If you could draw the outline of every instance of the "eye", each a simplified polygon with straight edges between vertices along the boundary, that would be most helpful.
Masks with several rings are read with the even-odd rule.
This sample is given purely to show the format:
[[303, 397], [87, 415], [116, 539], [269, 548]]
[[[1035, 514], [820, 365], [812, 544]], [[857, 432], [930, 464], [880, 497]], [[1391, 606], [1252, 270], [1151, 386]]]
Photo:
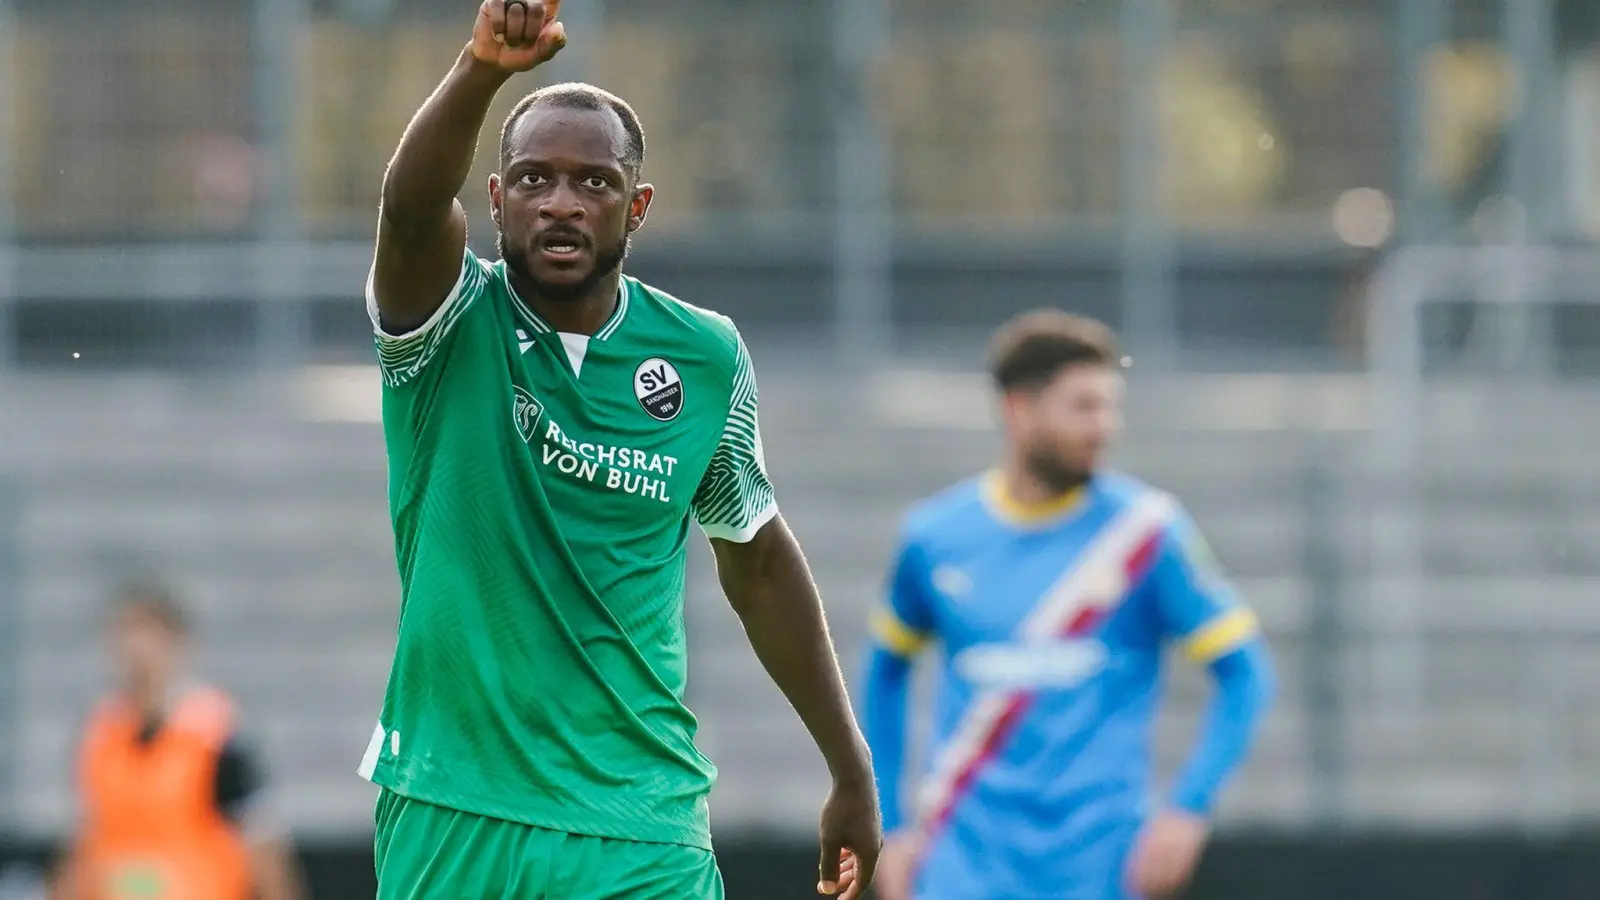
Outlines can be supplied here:
[[522, 185], [533, 186], [543, 183], [544, 177], [538, 173], [534, 172], [526, 172], [518, 177], [517, 182]]
[[592, 175], [585, 179], [583, 183], [588, 187], [592, 189], [599, 190], [605, 189], [610, 185], [610, 181], [606, 177], [598, 175]]

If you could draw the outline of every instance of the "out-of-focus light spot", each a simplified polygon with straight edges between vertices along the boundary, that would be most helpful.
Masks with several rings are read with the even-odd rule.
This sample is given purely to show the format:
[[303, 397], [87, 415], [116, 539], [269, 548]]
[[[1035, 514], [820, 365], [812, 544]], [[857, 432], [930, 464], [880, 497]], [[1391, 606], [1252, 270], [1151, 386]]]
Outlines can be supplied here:
[[1263, 151], [1270, 151], [1274, 149], [1276, 145], [1275, 139], [1271, 134], [1263, 133], [1258, 140], [1258, 147]]
[[1364, 248], [1379, 248], [1392, 237], [1395, 227], [1395, 213], [1392, 201], [1383, 191], [1372, 188], [1356, 188], [1343, 193], [1335, 204], [1333, 212], [1333, 227], [1338, 237], [1348, 245]]

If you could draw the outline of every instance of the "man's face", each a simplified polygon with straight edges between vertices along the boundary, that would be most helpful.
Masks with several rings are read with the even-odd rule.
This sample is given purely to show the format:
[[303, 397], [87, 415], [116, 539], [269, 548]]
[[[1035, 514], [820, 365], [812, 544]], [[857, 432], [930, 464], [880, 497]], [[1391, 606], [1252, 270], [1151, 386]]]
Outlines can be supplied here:
[[1031, 473], [1050, 487], [1063, 492], [1086, 482], [1092, 475], [1106, 446], [1120, 430], [1123, 381], [1118, 371], [1103, 365], [1077, 365], [1066, 367], [1040, 389], [1013, 392], [1004, 398], [1004, 415], [1008, 437], [1019, 450]]
[[182, 638], [150, 611], [134, 606], [121, 609], [111, 622], [110, 637], [112, 653], [120, 678], [125, 685], [141, 688], [159, 687], [169, 680], [177, 667], [182, 645]]
[[609, 111], [534, 106], [515, 123], [511, 137], [513, 151], [502, 176], [490, 176], [491, 204], [500, 230], [499, 249], [508, 266], [545, 299], [576, 299], [586, 296], [599, 281], [617, 270], [627, 252], [629, 235], [642, 225], [654, 190], [648, 185], [631, 185], [622, 163], [628, 139], [618, 115]]

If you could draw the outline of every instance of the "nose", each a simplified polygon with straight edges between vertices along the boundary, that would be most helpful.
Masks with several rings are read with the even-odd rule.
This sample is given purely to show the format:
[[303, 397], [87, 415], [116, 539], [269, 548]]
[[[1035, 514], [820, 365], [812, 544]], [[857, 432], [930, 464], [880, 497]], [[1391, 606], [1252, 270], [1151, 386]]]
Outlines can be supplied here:
[[558, 179], [547, 193], [540, 207], [540, 215], [545, 218], [560, 220], [568, 220], [581, 219], [585, 213], [577, 191], [567, 179]]

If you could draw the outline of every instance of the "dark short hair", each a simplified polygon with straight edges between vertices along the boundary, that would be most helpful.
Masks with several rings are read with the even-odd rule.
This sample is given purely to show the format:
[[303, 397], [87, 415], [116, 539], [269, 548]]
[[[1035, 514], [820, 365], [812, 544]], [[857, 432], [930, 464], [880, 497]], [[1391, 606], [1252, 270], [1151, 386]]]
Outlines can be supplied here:
[[502, 168], [508, 165], [512, 157], [511, 136], [517, 124], [527, 112], [537, 106], [552, 108], [579, 109], [594, 111], [611, 111], [619, 118], [628, 140], [621, 159], [624, 170], [630, 179], [637, 180], [644, 162], [645, 150], [645, 139], [640, 119], [632, 107], [618, 96], [589, 84], [573, 82], [547, 86], [530, 93], [519, 101], [509, 114], [501, 130], [500, 149], [500, 163]]
[[1079, 365], [1121, 367], [1121, 358], [1113, 331], [1100, 321], [1054, 309], [1040, 309], [1016, 316], [998, 329], [992, 342], [990, 354], [990, 373], [997, 388], [1004, 393], [1042, 388], [1064, 369]]
[[163, 584], [150, 577], [140, 576], [124, 580], [117, 590], [112, 611], [114, 615], [133, 613], [148, 616], [173, 634], [181, 636], [188, 634], [189, 626], [187, 614], [172, 592]]

